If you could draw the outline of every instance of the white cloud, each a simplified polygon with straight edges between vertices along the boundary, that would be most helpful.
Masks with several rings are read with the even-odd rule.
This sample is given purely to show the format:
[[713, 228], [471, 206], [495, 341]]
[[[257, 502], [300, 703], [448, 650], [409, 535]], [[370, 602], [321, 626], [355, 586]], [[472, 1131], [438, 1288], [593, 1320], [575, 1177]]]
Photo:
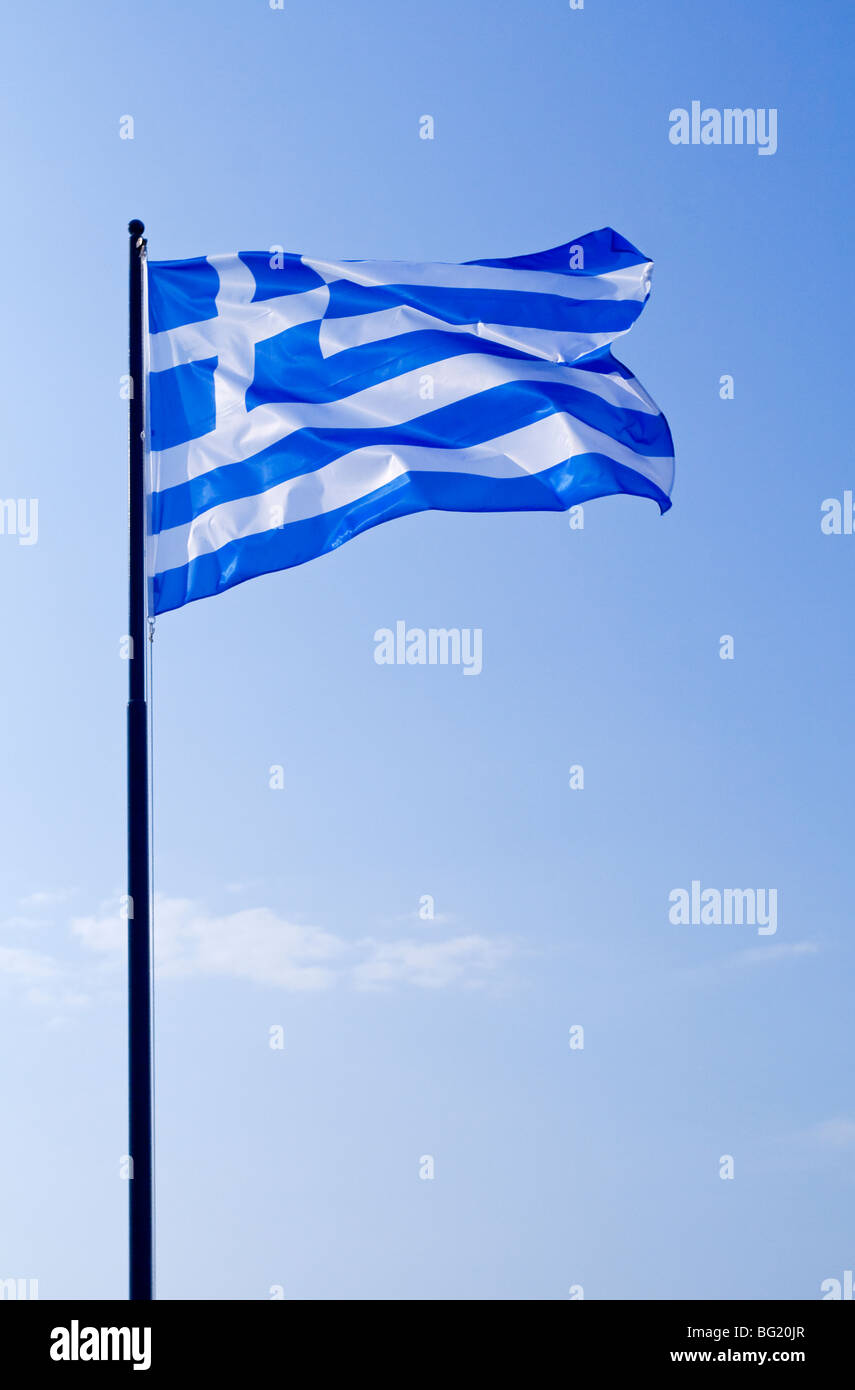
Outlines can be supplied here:
[[43, 915], [45, 909], [50, 909], [64, 902], [73, 895], [74, 890], [65, 889], [57, 891], [37, 891], [18, 899], [17, 906], [21, 911], [0, 921], [0, 930], [11, 931], [21, 930], [26, 931], [49, 926], [52, 922]]
[[[482, 987], [495, 978], [513, 950], [509, 942], [472, 934], [409, 937], [398, 940], [367, 938], [353, 941], [320, 927], [293, 923], [266, 906], [214, 913], [193, 900], [157, 896], [154, 908], [155, 969], [159, 980], [226, 978], [291, 991], [322, 991], [336, 986], [360, 989], [402, 987], [425, 989]], [[98, 999], [121, 998], [126, 951], [127, 922], [122, 919], [117, 899], [93, 915], [75, 917], [69, 924], [73, 954], [53, 944], [49, 954], [31, 948], [35, 923], [29, 918], [10, 919], [9, 926], [27, 932], [28, 943], [0, 946], [0, 979], [7, 989], [42, 1009], [56, 1011], [56, 1026], [63, 1026], [73, 1014]]]
[[220, 916], [209, 916], [188, 900], [166, 899], [158, 904], [155, 917], [155, 960], [159, 975], [168, 978], [206, 975], [226, 976], [294, 990], [325, 989], [335, 982], [335, 971], [349, 949], [339, 937], [316, 927], [292, 924], [267, 908], [244, 909]]
[[807, 1133], [806, 1137], [822, 1148], [838, 1150], [855, 1148], [855, 1120], [847, 1117], [836, 1117], [813, 1126]]
[[[214, 915], [190, 899], [157, 898], [154, 913], [155, 968], [159, 979], [224, 976], [291, 990], [322, 990], [344, 982], [361, 988], [397, 984], [428, 988], [481, 984], [510, 956], [510, 944], [472, 935], [451, 937], [443, 940], [379, 942], [371, 938], [354, 943], [321, 928], [291, 923], [268, 908], [252, 908]], [[84, 947], [107, 958], [119, 958], [124, 950], [126, 924], [112, 907], [97, 915], [73, 920], [72, 932]]]
[[745, 965], [762, 964], [816, 954], [820, 948], [817, 943], [808, 941], [792, 943], [777, 943], [766, 946], [760, 945], [744, 950], [732, 958], [732, 964], [737, 965]]
[[44, 980], [58, 975], [59, 967], [56, 961], [50, 956], [25, 948], [2, 946], [0, 950], [0, 974], [13, 976], [26, 983]]
[[122, 919], [117, 906], [113, 908], [104, 908], [100, 916], [92, 916], [73, 919], [70, 925], [71, 932], [83, 945], [92, 950], [118, 956], [125, 948], [127, 929], [127, 922]]
[[63, 1027], [72, 1015], [87, 1007], [91, 1001], [90, 995], [80, 988], [80, 971], [68, 968], [52, 956], [24, 947], [4, 947], [0, 948], [0, 985], [5, 986], [5, 996], [14, 995], [47, 1015], [47, 1027]]
[[68, 889], [53, 891], [37, 891], [24, 897], [19, 900], [19, 905], [25, 909], [51, 907], [67, 901], [73, 894], [75, 890]]
[[384, 926], [395, 926], [400, 923], [416, 924], [420, 930], [434, 929], [439, 926], [453, 926], [457, 920], [455, 914], [443, 912], [436, 912], [430, 917], [423, 917], [419, 907], [380, 924]]
[[701, 964], [677, 969], [677, 977], [702, 984], [719, 981], [731, 971], [771, 966], [776, 963], [806, 958], [817, 954], [821, 948], [817, 942], [809, 941], [790, 943], [774, 942], [768, 940], [734, 953], [714, 958]]
[[405, 983], [425, 988], [440, 988], [455, 984], [479, 985], [510, 956], [511, 946], [505, 942], [495, 942], [476, 934], [430, 942], [409, 940], [393, 942], [378, 942], [370, 939], [359, 944], [369, 952], [368, 958], [354, 967], [353, 978], [358, 987], [369, 987]]
[[[208, 914], [190, 899], [156, 898], [154, 913], [154, 957], [157, 976], [162, 979], [207, 976], [224, 976], [296, 990], [324, 989], [335, 982], [333, 968], [348, 949], [341, 939], [316, 927], [292, 924], [266, 908], [250, 908], [217, 916]], [[124, 949], [127, 925], [114, 910], [96, 916], [74, 919], [71, 930], [88, 950], [118, 956]]]
[[768, 1136], [761, 1146], [765, 1167], [787, 1171], [816, 1172], [850, 1171], [855, 1150], [855, 1117], [839, 1114], [828, 1119], [813, 1123], [801, 1129]]

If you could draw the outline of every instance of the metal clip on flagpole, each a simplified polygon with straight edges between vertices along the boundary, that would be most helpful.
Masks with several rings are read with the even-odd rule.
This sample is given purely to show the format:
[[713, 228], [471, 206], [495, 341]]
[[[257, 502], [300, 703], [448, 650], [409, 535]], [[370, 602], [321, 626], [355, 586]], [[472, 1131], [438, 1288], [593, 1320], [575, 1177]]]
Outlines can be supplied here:
[[146, 541], [144, 327], [144, 269], [146, 244], [143, 223], [135, 219], [129, 223], [129, 483], [129, 695], [127, 717], [128, 943], [129, 1151], [129, 1299], [149, 1301], [154, 1297], [153, 1196], [153, 1151], [151, 921], [149, 848], [149, 783], [146, 664]]

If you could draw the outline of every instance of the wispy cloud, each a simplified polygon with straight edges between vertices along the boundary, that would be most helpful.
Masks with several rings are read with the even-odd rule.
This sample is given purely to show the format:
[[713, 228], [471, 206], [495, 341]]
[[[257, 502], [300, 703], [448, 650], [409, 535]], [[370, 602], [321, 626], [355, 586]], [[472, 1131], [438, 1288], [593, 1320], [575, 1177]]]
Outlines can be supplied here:
[[80, 971], [61, 962], [52, 955], [25, 947], [0, 946], [0, 985], [4, 985], [6, 993], [16, 996], [48, 1015], [47, 1027], [62, 1027], [72, 1013], [86, 1007], [91, 1001], [90, 996], [80, 985]]
[[49, 891], [36, 891], [20, 899], [19, 906], [25, 910], [34, 909], [42, 909], [55, 906], [65, 902], [74, 895], [75, 889], [62, 889]]
[[806, 1142], [826, 1151], [843, 1151], [855, 1149], [855, 1119], [843, 1116], [838, 1116], [814, 1125], [801, 1136]]
[[736, 967], [743, 966], [764, 965], [784, 960], [789, 960], [816, 954], [819, 950], [818, 944], [810, 941], [792, 943], [776, 943], [765, 946], [759, 945], [740, 952], [729, 959], [729, 964]]
[[409, 939], [395, 942], [378, 942], [370, 938], [360, 943], [368, 957], [353, 968], [353, 979], [358, 986], [364, 988], [409, 984], [425, 988], [440, 988], [461, 983], [470, 987], [483, 985], [509, 957], [511, 949], [510, 943], [492, 940], [478, 935], [468, 935], [427, 942]]
[[[378, 940], [372, 937], [354, 940], [317, 926], [295, 923], [265, 906], [213, 913], [192, 899], [160, 897], [155, 902], [155, 969], [159, 980], [227, 978], [292, 991], [320, 991], [335, 987], [370, 988], [414, 987], [418, 989], [475, 988], [495, 979], [513, 951], [510, 943], [476, 934], [432, 935], [427, 939]], [[118, 902], [109, 903], [92, 915], [74, 917], [69, 925], [71, 942], [77, 949], [70, 955], [41, 953], [21, 944], [0, 949], [0, 973], [33, 1003], [57, 1002], [57, 990], [64, 990], [77, 1007], [92, 996], [117, 993], [125, 957], [127, 924], [120, 916]], [[55, 988], [38, 992], [49, 981]]]
[[17, 977], [27, 983], [55, 977], [60, 973], [61, 968], [52, 957], [27, 948], [0, 946], [0, 974]]
[[838, 1114], [795, 1130], [769, 1135], [759, 1142], [757, 1169], [810, 1173], [818, 1172], [851, 1174], [853, 1157], [855, 1153], [855, 1116]]
[[421, 930], [430, 930], [440, 926], [450, 926], [455, 924], [458, 919], [455, 914], [444, 912], [433, 912], [433, 915], [425, 917], [419, 907], [410, 911], [380, 922], [381, 927], [395, 927], [402, 923], [414, 925]]
[[[189, 899], [158, 898], [155, 907], [155, 969], [162, 979], [211, 976], [228, 977], [295, 990], [324, 989], [335, 983], [336, 970], [349, 949], [340, 937], [318, 928], [291, 923], [267, 908], [252, 908], [214, 916]], [[74, 935], [88, 950], [115, 955], [123, 952], [126, 924], [113, 912], [73, 920], [71, 928]]]
[[74, 889], [61, 889], [63, 890], [37, 891], [19, 898], [16, 904], [18, 911], [0, 921], [0, 931], [30, 930], [51, 925], [51, 919], [45, 916], [45, 912], [67, 901], [74, 893]]
[[676, 973], [680, 979], [701, 984], [714, 982], [731, 973], [768, 967], [790, 961], [803, 960], [816, 955], [820, 950], [819, 943], [812, 941], [805, 941], [790, 943], [769, 941], [695, 965], [679, 967]]

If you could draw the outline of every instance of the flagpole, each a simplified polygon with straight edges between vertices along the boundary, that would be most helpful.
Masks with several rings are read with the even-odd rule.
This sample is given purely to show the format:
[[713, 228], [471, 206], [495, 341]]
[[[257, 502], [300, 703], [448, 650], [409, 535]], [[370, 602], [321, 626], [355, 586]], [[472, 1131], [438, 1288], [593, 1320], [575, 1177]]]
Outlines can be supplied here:
[[150, 914], [149, 807], [146, 658], [145, 394], [143, 321], [145, 244], [143, 223], [135, 219], [129, 223], [129, 633], [129, 694], [127, 719], [128, 950], [129, 1157], [129, 1299], [149, 1301], [153, 1298], [153, 1190], [151, 918]]

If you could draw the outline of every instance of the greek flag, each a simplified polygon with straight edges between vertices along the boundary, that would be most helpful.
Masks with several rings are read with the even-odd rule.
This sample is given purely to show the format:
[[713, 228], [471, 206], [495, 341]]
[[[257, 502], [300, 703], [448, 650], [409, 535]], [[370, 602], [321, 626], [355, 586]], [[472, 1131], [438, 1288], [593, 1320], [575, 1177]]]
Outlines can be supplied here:
[[610, 343], [630, 329], [650, 294], [651, 264], [635, 247], [609, 228], [535, 255], [452, 264], [321, 260], [274, 250], [148, 264], [149, 566], [152, 612], [165, 612], [260, 575], [312, 560], [382, 521], [428, 509], [463, 511], [563, 510], [592, 498], [622, 492], [652, 498], [666, 511], [673, 480], [673, 445], [666, 420], [635, 377], [611, 354]]

